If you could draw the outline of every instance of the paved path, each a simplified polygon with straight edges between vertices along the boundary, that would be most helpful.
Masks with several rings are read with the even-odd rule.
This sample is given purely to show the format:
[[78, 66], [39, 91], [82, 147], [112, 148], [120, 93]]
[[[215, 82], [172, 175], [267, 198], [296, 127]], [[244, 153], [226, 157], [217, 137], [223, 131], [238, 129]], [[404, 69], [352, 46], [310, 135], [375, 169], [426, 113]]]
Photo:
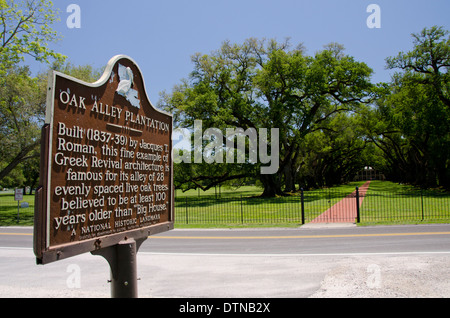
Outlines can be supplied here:
[[[357, 216], [356, 202], [355, 198], [356, 194], [356, 189], [355, 191], [337, 203], [313, 220], [312, 219], [311, 223], [354, 223]], [[370, 185], [370, 181], [367, 181], [364, 185], [359, 188], [359, 205], [360, 207], [365, 197], [365, 195]]]

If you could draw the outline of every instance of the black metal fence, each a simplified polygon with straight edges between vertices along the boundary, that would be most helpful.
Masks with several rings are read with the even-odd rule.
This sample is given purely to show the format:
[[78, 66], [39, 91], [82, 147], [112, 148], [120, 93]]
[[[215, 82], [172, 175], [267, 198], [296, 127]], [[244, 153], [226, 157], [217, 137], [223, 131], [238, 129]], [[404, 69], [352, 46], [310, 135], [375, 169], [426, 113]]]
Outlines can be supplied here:
[[361, 222], [401, 222], [414, 221], [418, 222], [425, 221], [443, 221], [447, 220], [450, 222], [450, 192], [419, 189], [393, 192], [385, 191], [373, 191], [369, 190], [365, 196], [361, 206]]
[[272, 198], [250, 197], [221, 197], [213, 196], [191, 197], [178, 197], [175, 201], [175, 224], [219, 225], [298, 224], [305, 224], [311, 222], [357, 222], [372, 223], [393, 222], [450, 221], [450, 193], [444, 192], [422, 190], [389, 192], [375, 191], [360, 192], [356, 190], [352, 192], [335, 189], [322, 189], [324, 190], [305, 191], [296, 195]]
[[[443, 191], [420, 190], [420, 189], [396, 191], [382, 191], [371, 186], [367, 192], [361, 191], [357, 197], [355, 190], [327, 189], [306, 191], [290, 196], [271, 198], [236, 196], [228, 193], [224, 195], [176, 197], [175, 202], [175, 223], [182, 225], [255, 225], [304, 224], [312, 222], [356, 222], [369, 223], [416, 222], [429, 221], [450, 222], [450, 193]], [[2, 195], [0, 203], [0, 226], [20, 224], [25, 225], [32, 225], [34, 212], [34, 196], [27, 196], [23, 202], [14, 201], [14, 195]]]
[[246, 197], [228, 197], [224, 198], [206, 197], [197, 198], [191, 197], [180, 198], [175, 201], [175, 222], [181, 224], [265, 224], [288, 223], [298, 223], [301, 218], [301, 201], [299, 197], [285, 198], [268, 198]]

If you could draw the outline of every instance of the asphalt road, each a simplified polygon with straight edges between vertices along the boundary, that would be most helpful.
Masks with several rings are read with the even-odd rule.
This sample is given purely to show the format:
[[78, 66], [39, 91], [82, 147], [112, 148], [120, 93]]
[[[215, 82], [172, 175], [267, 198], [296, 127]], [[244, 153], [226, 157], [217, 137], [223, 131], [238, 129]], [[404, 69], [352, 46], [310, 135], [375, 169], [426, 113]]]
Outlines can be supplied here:
[[[240, 298], [257, 297], [450, 297], [450, 225], [423, 225], [364, 227], [345, 226], [341, 227], [317, 225], [291, 229], [175, 230], [151, 237], [143, 243], [138, 254], [139, 297], [167, 297], [236, 297]], [[85, 254], [44, 266], [36, 266], [32, 248], [32, 228], [0, 228], [0, 297], [109, 297], [109, 266], [102, 257]]]

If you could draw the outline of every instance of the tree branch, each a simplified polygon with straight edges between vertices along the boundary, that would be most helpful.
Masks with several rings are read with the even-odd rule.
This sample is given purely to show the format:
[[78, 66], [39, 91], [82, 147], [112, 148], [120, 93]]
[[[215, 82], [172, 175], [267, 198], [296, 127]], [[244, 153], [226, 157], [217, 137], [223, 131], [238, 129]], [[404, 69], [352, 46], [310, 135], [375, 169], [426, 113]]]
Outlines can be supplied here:
[[29, 152], [30, 152], [36, 147], [40, 144], [40, 140], [38, 140], [33, 143], [21, 149], [21, 151], [17, 155], [4, 169], [0, 171], [0, 181], [5, 177], [19, 164], [27, 159], [31, 158], [27, 156]]

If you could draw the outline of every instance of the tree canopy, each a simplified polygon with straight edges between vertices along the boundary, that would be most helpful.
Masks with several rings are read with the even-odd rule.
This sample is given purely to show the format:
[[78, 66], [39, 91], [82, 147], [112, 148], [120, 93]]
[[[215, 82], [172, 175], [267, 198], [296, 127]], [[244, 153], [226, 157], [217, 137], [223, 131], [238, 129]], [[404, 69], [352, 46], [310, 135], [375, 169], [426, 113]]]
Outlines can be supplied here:
[[[341, 114], [357, 111], [361, 104], [370, 102], [375, 95], [376, 87], [370, 83], [371, 70], [365, 63], [356, 61], [353, 57], [346, 55], [341, 45], [332, 44], [313, 56], [306, 56], [301, 45], [293, 49], [288, 41], [281, 43], [271, 40], [248, 39], [242, 45], [225, 42], [219, 50], [209, 55], [196, 54], [193, 58], [194, 69], [189, 80], [176, 87], [171, 95], [164, 95], [164, 107], [169, 111], [174, 112], [177, 124], [191, 126], [194, 120], [202, 120], [204, 126], [224, 129], [228, 127], [255, 128], [265, 128], [276, 127], [280, 129], [280, 165], [277, 173], [273, 175], [252, 175], [264, 185], [264, 195], [271, 196], [295, 190], [295, 178], [302, 161], [301, 155], [306, 136], [320, 130], [333, 130], [328, 123]], [[224, 166], [216, 176], [216, 183], [222, 176], [229, 180], [234, 176], [241, 179], [241, 173], [234, 174], [231, 167]], [[191, 177], [208, 183], [212, 177], [203, 175], [203, 168]]]
[[[196, 121], [201, 120], [203, 129], [216, 128], [224, 133], [229, 128], [240, 128], [246, 133], [253, 130], [277, 128], [277, 149], [271, 147], [275, 145], [273, 134], [266, 139], [268, 152], [276, 152], [278, 168], [274, 174], [262, 174], [261, 167], [268, 163], [246, 152], [244, 158], [231, 164], [216, 162], [212, 159], [238, 154], [227, 149], [227, 136], [223, 135], [217, 140], [202, 131], [200, 145], [194, 142], [183, 153], [191, 153], [199, 147], [209, 149], [203, 153], [205, 162], [198, 162], [194, 159], [175, 164], [175, 186], [184, 190], [195, 188], [207, 189], [225, 183], [258, 183], [264, 187], [263, 196], [282, 195], [303, 188], [329, 186], [352, 180], [355, 174], [366, 166], [371, 166], [382, 171], [389, 179], [429, 187], [450, 187], [450, 41], [449, 32], [441, 27], [434, 26], [412, 35], [413, 49], [386, 59], [387, 68], [397, 70], [389, 83], [371, 83], [373, 71], [367, 64], [347, 54], [343, 45], [332, 42], [311, 56], [307, 54], [302, 44], [293, 45], [289, 40], [281, 41], [250, 38], [240, 44], [225, 41], [219, 49], [209, 54], [198, 53], [192, 56], [193, 69], [188, 78], [183, 80], [169, 93], [164, 92], [159, 106], [174, 114], [175, 127], [192, 129]], [[22, 169], [22, 179], [36, 179], [36, 169], [21, 164], [39, 156], [40, 133], [45, 111], [46, 73], [32, 78], [28, 67], [18, 65], [27, 55], [49, 64], [51, 68], [90, 82], [97, 80], [101, 72], [88, 65], [77, 67], [65, 62], [65, 57], [49, 48], [49, 43], [57, 40], [58, 36], [51, 26], [59, 17], [49, 0], [26, 0], [20, 1], [0, 0], [0, 155], [0, 183], [18, 167]], [[217, 152], [210, 144], [223, 146], [227, 151]], [[245, 145], [250, 148], [249, 137]], [[191, 134], [191, 142], [197, 136]]]
[[302, 44], [292, 47], [290, 41], [260, 40], [252, 38], [239, 45], [225, 41], [220, 49], [208, 55], [197, 53], [192, 58], [193, 70], [188, 79], [183, 80], [171, 93], [162, 95], [161, 107], [175, 114], [175, 124], [181, 127], [192, 127], [195, 120], [201, 120], [204, 127], [214, 127], [224, 131], [227, 127], [256, 128], [279, 127], [279, 171], [272, 175], [259, 174], [258, 165], [247, 160], [244, 164], [224, 165], [211, 165], [203, 163], [184, 163], [176, 166], [176, 184], [184, 189], [200, 187], [204, 189], [235, 179], [243, 180], [248, 179], [258, 180], [264, 187], [264, 195], [271, 196], [297, 190], [296, 186], [309, 187], [327, 186], [351, 180], [358, 170], [366, 166], [373, 166], [395, 180], [429, 186], [449, 186], [449, 109], [449, 33], [438, 27], [433, 27], [413, 35], [414, 50], [386, 59], [387, 67], [400, 70], [389, 83], [372, 84], [371, 80], [372, 70], [368, 65], [346, 54], [342, 44], [332, 43], [312, 56], [306, 55]]
[[386, 163], [381, 167], [392, 180], [410, 183], [426, 187], [433, 187], [438, 186], [450, 188], [450, 117], [449, 98], [450, 80], [449, 76], [450, 58], [450, 41], [449, 32], [439, 27], [433, 27], [413, 35], [414, 47], [412, 51], [405, 53], [401, 52], [395, 57], [387, 58], [387, 67], [400, 70], [393, 77], [386, 94], [378, 100], [376, 106], [366, 117], [369, 138], [381, 149]]
[[0, 182], [16, 167], [26, 160], [38, 157], [40, 138], [40, 128], [43, 122], [46, 96], [46, 80], [41, 76], [36, 78], [32, 77], [28, 67], [18, 65], [24, 60], [25, 56], [30, 56], [41, 62], [49, 63], [53, 60], [62, 63], [65, 57], [49, 48], [49, 43], [57, 40], [58, 36], [51, 26], [58, 18], [57, 12], [53, 9], [51, 0], [26, 0], [20, 1], [0, 0], [0, 136], [0, 152], [1, 156], [0, 169]]
[[54, 22], [58, 20], [58, 13], [53, 8], [52, 2], [47, 0], [24, 0], [20, 1], [14, 0], [0, 0], [0, 72], [5, 72], [10, 67], [24, 60], [25, 55], [31, 56], [37, 60], [48, 63], [51, 58], [58, 60], [64, 60], [64, 56], [50, 49], [48, 45], [58, 39], [57, 33], [50, 27]]

